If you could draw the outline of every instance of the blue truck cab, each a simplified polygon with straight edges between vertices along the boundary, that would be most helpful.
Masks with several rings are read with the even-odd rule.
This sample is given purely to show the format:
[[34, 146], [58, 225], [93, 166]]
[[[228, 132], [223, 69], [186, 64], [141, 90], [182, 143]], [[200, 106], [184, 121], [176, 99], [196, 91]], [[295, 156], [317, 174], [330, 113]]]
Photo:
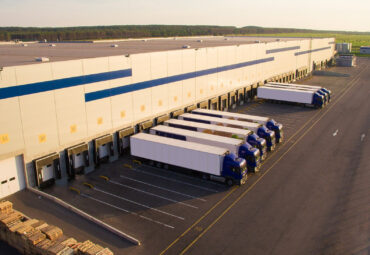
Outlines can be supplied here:
[[267, 128], [265, 125], [263, 125], [257, 129], [257, 134], [258, 136], [263, 138], [266, 140], [266, 144], [269, 151], [273, 151], [275, 148], [276, 142], [275, 133]]
[[236, 157], [236, 155], [232, 153], [228, 153], [230, 154], [225, 155], [223, 163], [222, 173], [221, 174], [225, 179], [226, 184], [229, 186], [236, 184], [240, 185], [244, 184], [247, 178], [247, 167], [246, 160], [241, 158]]
[[329, 95], [325, 92], [320, 89], [321, 90], [319, 90], [316, 92], [324, 97], [324, 104], [327, 104], [329, 101]]
[[[247, 162], [247, 167], [248, 171], [254, 172], [258, 171], [260, 164], [260, 153], [258, 149], [254, 147], [247, 143], [244, 143], [239, 147], [238, 152], [238, 156], [241, 158], [245, 159]], [[186, 136], [182, 135], [175, 134], [168, 132], [159, 131], [155, 131], [155, 135], [162, 136], [175, 139], [186, 141]]]
[[271, 119], [266, 122], [266, 127], [271, 130], [275, 132], [276, 141], [277, 143], [281, 143], [283, 140], [284, 135], [283, 132], [283, 125], [281, 123], [277, 123], [274, 119]]
[[260, 151], [256, 148], [247, 143], [245, 143], [239, 147], [238, 155], [241, 159], [242, 158], [246, 159], [248, 172], [256, 172], [259, 170], [261, 163]]
[[330, 103], [331, 97], [331, 91], [325, 88], [321, 88], [320, 90], [328, 95], [328, 100]]
[[266, 157], [267, 151], [266, 140], [260, 137], [254, 133], [250, 135], [249, 134], [245, 141], [254, 147], [258, 148], [260, 152], [261, 160], [264, 160]]
[[324, 97], [318, 93], [316, 91], [313, 95], [312, 104], [317, 108], [322, 108], [324, 104]]

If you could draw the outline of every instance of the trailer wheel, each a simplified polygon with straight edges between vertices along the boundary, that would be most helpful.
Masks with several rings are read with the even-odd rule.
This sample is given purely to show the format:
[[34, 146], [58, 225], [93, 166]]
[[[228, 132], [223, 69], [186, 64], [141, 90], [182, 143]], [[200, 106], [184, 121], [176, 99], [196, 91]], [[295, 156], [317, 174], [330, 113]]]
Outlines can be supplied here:
[[228, 178], [227, 180], [226, 178], [226, 184], [230, 187], [234, 185], [234, 181], [232, 179]]

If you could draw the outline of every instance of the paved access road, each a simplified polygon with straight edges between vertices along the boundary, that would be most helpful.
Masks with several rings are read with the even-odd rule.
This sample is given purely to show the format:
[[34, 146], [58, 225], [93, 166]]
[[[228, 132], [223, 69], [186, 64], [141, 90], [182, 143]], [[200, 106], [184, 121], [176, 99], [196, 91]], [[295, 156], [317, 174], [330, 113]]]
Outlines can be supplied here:
[[[370, 59], [359, 59], [359, 71], [344, 88], [344, 93], [336, 93], [331, 103], [321, 111], [295, 136], [279, 151], [267, 166], [263, 176], [253, 186], [238, 196], [239, 201], [226, 208], [204, 226], [204, 229], [177, 251], [188, 254], [333, 254], [369, 254], [370, 250], [370, 137]], [[320, 77], [315, 77], [305, 83], [317, 84], [316, 79], [324, 79]]]

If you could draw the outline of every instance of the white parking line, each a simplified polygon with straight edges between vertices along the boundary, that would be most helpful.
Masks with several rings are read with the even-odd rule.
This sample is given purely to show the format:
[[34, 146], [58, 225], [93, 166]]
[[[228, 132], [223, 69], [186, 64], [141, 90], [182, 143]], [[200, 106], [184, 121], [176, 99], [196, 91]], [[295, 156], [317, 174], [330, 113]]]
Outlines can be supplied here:
[[82, 196], [86, 198], [90, 199], [97, 202], [111, 207], [120, 211], [122, 211], [132, 215], [137, 216], [143, 219], [159, 224], [169, 228], [174, 229], [175, 227], [152, 219], [134, 212], [129, 211], [120, 207], [113, 205], [103, 201], [81, 193], [81, 197]]
[[339, 130], [337, 129], [333, 134], [333, 136], [336, 136], [337, 135]]
[[364, 134], [362, 134], [360, 138], [361, 142], [364, 140], [366, 135]]
[[120, 176], [120, 177], [126, 179], [140, 183], [153, 187], [160, 189], [177, 194], [187, 197], [199, 200], [205, 202], [206, 200], [201, 198], [186, 194], [169, 189], [155, 185], [145, 182], [141, 181], [131, 178], [121, 175]]
[[182, 205], [190, 207], [196, 209], [198, 209], [198, 207], [185, 203], [172, 199], [168, 198], [155, 194], [139, 189], [123, 184], [115, 181], [109, 180], [109, 182], [114, 184], [117, 185], [131, 189], [146, 194], [163, 199], [169, 201], [176, 203], [182, 204]]
[[207, 188], [197, 185], [196, 185], [189, 183], [177, 180], [172, 178], [166, 177], [159, 175], [151, 173], [142, 170], [136, 169], [138, 168], [133, 168], [132, 170], [145, 174], [152, 176], [153, 176], [167, 180], [174, 182], [180, 183], [183, 184], [194, 187], [200, 189], [212, 192], [219, 192], [219, 191], [212, 189]]
[[104, 194], [112, 196], [125, 201], [138, 205], [142, 207], [147, 208], [154, 211], [167, 215], [172, 217], [177, 218], [181, 220], [184, 220], [185, 218], [169, 213], [143, 204], [130, 200], [114, 194], [108, 192], [95, 187], [92, 189], [95, 190], [99, 192], [104, 193]]

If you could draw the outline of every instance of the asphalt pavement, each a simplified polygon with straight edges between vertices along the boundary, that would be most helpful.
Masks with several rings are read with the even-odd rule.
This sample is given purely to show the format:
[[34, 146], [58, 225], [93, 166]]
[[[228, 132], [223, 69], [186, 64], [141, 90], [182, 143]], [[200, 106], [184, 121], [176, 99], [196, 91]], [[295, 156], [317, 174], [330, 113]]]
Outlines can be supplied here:
[[[248, 192], [240, 194], [238, 202], [229, 206], [207, 225], [193, 240], [189, 240], [179, 253], [194, 254], [220, 254], [320, 254], [352, 254], [357, 255], [370, 254], [370, 145], [369, 139], [370, 115], [370, 71], [370, 59], [360, 59], [359, 74], [353, 76], [342, 92], [335, 95], [334, 100], [307, 124], [292, 140], [288, 140], [286, 145], [271, 162], [262, 178]], [[316, 76], [308, 82], [315, 84]]]

